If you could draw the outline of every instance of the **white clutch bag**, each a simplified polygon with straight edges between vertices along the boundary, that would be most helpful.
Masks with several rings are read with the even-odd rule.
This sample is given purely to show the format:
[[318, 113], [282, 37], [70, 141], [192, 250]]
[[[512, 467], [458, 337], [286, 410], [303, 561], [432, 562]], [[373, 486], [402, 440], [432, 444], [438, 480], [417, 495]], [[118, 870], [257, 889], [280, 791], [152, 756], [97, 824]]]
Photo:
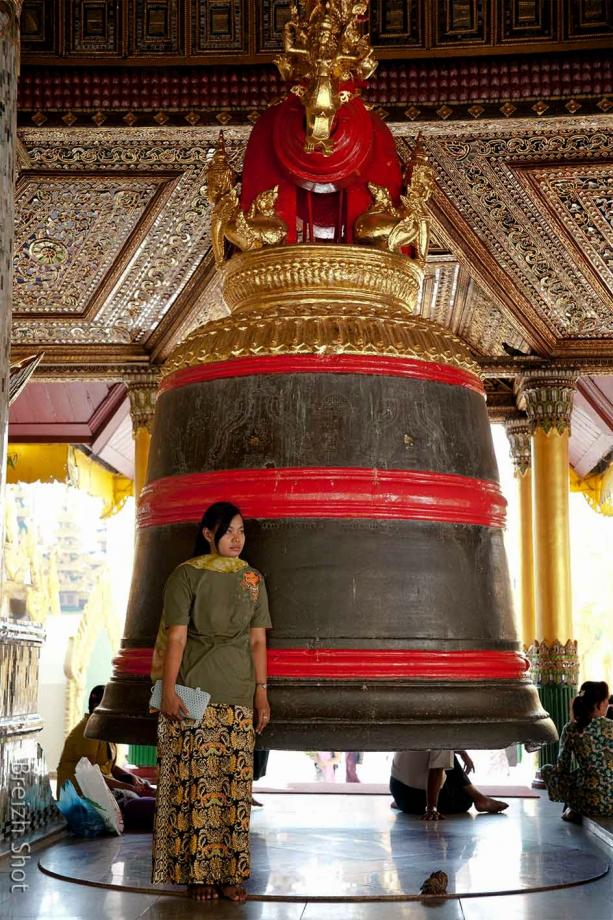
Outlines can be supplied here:
[[[201, 720], [211, 699], [211, 695], [199, 688], [194, 689], [181, 685], [175, 685], [175, 690], [185, 705], [189, 714], [189, 718], [197, 721]], [[150, 701], [150, 708], [160, 710], [161, 706], [162, 686], [162, 680], [157, 680], [152, 689]]]

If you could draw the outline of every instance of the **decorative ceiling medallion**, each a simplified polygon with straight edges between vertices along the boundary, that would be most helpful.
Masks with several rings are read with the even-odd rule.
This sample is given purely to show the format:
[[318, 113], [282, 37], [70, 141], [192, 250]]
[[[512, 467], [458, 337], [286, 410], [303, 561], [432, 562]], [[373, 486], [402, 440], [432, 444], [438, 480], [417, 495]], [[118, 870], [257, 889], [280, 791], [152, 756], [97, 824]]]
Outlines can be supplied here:
[[27, 255], [34, 261], [40, 263], [41, 265], [53, 268], [58, 266], [65, 262], [68, 257], [68, 249], [64, 244], [57, 240], [46, 238], [33, 240], [26, 248]]

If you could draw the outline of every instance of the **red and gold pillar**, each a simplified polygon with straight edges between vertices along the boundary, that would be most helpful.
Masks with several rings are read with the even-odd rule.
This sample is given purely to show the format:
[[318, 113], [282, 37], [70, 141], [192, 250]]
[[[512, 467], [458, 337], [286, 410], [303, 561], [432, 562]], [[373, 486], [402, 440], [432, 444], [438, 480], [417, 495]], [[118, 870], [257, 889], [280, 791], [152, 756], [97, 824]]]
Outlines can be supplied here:
[[155, 372], [139, 375], [138, 379], [130, 380], [128, 385], [135, 451], [134, 474], [134, 494], [137, 504], [142, 489], [146, 482], [151, 436], [159, 378]]
[[[569, 523], [569, 446], [570, 424], [576, 373], [552, 371], [524, 378], [520, 386], [520, 397], [524, 402], [532, 432], [532, 503], [533, 513], [536, 632], [535, 640], [529, 651], [534, 681], [537, 685], [543, 706], [549, 713], [559, 731], [568, 719], [570, 701], [576, 692], [578, 677], [577, 643], [573, 639]], [[540, 750], [540, 764], [556, 761], [558, 744], [547, 744]]]
[[531, 426], [524, 413], [505, 419], [505, 428], [510, 446], [510, 452], [513, 463], [519, 503], [519, 606], [518, 631], [526, 651], [536, 640], [536, 617], [534, 575], [534, 556], [532, 510], [532, 468], [531, 445]]

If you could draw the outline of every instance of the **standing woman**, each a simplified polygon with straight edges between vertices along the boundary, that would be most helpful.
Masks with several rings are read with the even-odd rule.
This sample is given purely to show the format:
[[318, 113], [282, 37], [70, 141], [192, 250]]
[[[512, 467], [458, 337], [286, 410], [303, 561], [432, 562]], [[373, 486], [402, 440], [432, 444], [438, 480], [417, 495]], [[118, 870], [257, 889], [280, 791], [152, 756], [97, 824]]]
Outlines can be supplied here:
[[[201, 520], [193, 558], [177, 567], [166, 582], [163, 614], [154, 655], [152, 677], [164, 680], [158, 728], [158, 753], [160, 768], [153, 845], [153, 883], [187, 884], [190, 897], [207, 901], [221, 895], [237, 902], [247, 899], [243, 883], [250, 874], [249, 837], [254, 740], [254, 713], [256, 709], [255, 731], [260, 733], [271, 719], [266, 686], [266, 631], [271, 625], [263, 576], [240, 558], [245, 540], [243, 519], [237, 506], [223, 501], [209, 507]], [[175, 685], [199, 688], [211, 694], [211, 701], [201, 721], [187, 720], [185, 706], [176, 692]]]
[[[541, 772], [551, 801], [564, 802], [566, 806], [562, 816], [564, 820], [579, 823], [582, 815], [613, 816], [613, 722], [605, 717], [608, 705], [609, 690], [605, 681], [597, 682], [588, 681], [583, 684], [571, 707], [572, 720], [565, 725], [561, 734], [558, 758], [556, 765], [544, 765]], [[577, 766], [573, 769], [573, 758]]]

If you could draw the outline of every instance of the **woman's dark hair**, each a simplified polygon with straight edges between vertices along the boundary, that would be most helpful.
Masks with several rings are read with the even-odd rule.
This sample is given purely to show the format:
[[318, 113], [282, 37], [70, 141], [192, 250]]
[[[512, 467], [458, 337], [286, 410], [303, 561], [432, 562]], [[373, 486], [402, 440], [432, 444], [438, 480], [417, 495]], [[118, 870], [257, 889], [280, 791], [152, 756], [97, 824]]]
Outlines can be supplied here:
[[90, 714], [93, 713], [94, 709], [99, 705], [102, 700], [104, 693], [105, 685], [96, 685], [90, 692], [88, 702], [88, 710]]
[[240, 509], [235, 505], [229, 502], [216, 502], [207, 508], [200, 522], [194, 548], [193, 555], [197, 556], [210, 553], [210, 547], [202, 532], [206, 528], [214, 534], [214, 540], [216, 547], [218, 542], [227, 532], [233, 518], [237, 515], [241, 515]]
[[581, 686], [579, 693], [573, 700], [571, 706], [572, 716], [580, 731], [584, 730], [592, 720], [594, 708], [600, 704], [609, 697], [609, 688], [605, 681], [596, 682], [592, 681], [586, 681]]

